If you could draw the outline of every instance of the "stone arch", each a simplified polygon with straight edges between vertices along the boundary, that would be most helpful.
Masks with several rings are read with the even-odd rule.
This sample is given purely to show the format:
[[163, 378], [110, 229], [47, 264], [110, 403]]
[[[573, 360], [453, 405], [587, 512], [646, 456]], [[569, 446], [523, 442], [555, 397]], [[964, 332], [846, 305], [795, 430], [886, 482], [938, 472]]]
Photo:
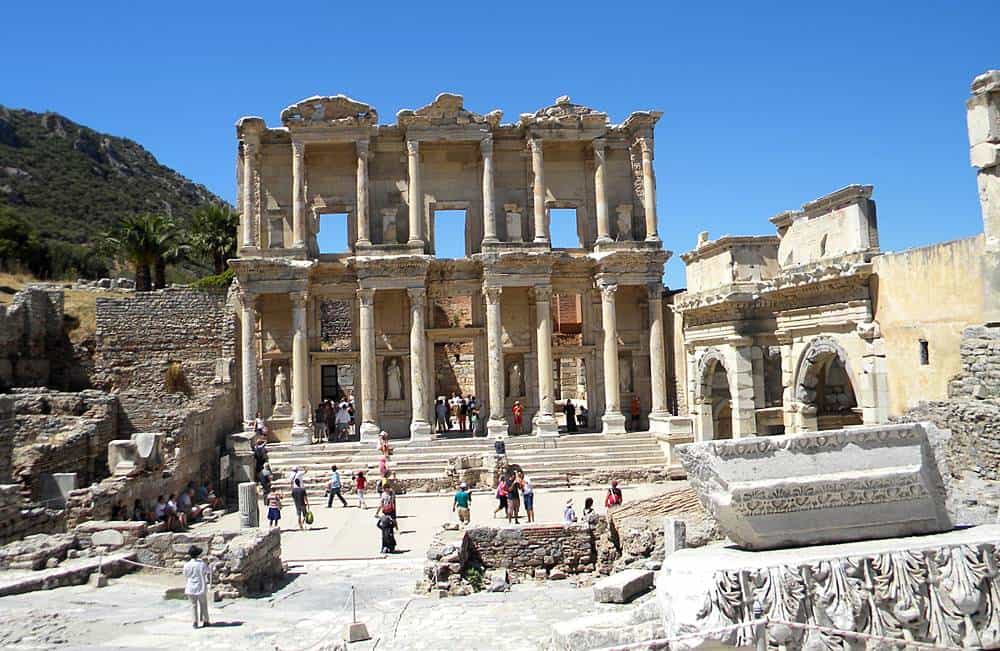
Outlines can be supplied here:
[[794, 380], [794, 399], [801, 417], [801, 428], [807, 430], [835, 429], [863, 423], [859, 410], [858, 391], [862, 387], [853, 371], [848, 354], [833, 338], [822, 336], [812, 340], [799, 357]]
[[700, 440], [732, 438], [733, 434], [732, 415], [732, 397], [733, 385], [727, 361], [723, 353], [717, 349], [713, 348], [706, 351], [699, 360], [695, 398], [698, 414], [698, 423]]

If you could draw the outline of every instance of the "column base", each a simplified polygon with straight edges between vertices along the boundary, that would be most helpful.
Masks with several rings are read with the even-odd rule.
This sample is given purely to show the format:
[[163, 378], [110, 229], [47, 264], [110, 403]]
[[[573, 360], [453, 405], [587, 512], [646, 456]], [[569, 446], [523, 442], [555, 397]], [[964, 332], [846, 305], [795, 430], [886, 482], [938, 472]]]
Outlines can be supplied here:
[[559, 429], [558, 422], [553, 415], [537, 415], [533, 421], [533, 429], [532, 434], [537, 436], [550, 437], [559, 437]]
[[482, 245], [486, 245], [495, 244], [499, 243], [499, 239], [495, 236], [488, 236], [483, 238], [481, 242]]
[[407, 247], [423, 249], [425, 244], [423, 240], [415, 239], [410, 239], [407, 243]]
[[425, 421], [412, 421], [410, 427], [410, 441], [429, 441], [434, 439], [435, 435], [433, 429], [430, 424]]
[[625, 434], [626, 432], [624, 415], [620, 413], [606, 413], [601, 417], [602, 423], [602, 434]]
[[595, 242], [596, 245], [600, 245], [609, 244], [613, 243], [613, 240], [607, 236], [602, 237], [598, 237]]
[[290, 430], [291, 444], [294, 445], [307, 445], [311, 443], [312, 439], [312, 430], [310, 426], [305, 424], [294, 424]]
[[647, 242], [654, 243], [661, 243], [661, 237], [660, 239], [658, 235], [650, 235], [645, 238], [646, 243]]
[[550, 246], [550, 241], [548, 238], [542, 237], [536, 237], [532, 240], [536, 244], [541, 244], [546, 246]]
[[370, 422], [362, 422], [360, 429], [360, 443], [377, 443], [380, 432], [378, 426]]
[[492, 439], [506, 439], [508, 436], [508, 423], [503, 419], [489, 419], [486, 424], [487, 438]]
[[649, 432], [656, 434], [671, 434], [671, 423], [670, 419], [674, 418], [667, 412], [658, 413], [653, 411], [649, 416]]
[[355, 244], [356, 248], [364, 247], [365, 248], [369, 248], [372, 246], [372, 242], [368, 239], [358, 239]]

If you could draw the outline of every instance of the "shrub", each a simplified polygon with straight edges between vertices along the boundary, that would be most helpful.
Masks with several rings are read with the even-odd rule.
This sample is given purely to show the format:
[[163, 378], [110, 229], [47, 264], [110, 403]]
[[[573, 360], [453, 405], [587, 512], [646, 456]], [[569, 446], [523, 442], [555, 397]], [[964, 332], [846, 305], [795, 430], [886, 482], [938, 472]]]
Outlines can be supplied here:
[[203, 277], [193, 282], [191, 287], [202, 290], [216, 290], [228, 288], [235, 278], [234, 270], [228, 269], [222, 273]]

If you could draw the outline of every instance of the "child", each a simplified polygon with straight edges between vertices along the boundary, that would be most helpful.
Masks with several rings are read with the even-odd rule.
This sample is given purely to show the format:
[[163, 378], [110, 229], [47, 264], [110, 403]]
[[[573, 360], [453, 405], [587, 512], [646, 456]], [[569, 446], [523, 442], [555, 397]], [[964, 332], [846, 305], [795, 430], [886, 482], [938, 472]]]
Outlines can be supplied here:
[[272, 528], [279, 526], [279, 522], [281, 515], [281, 494], [276, 491], [273, 491], [267, 495], [268, 514], [269, 526]]
[[365, 490], [367, 485], [367, 481], [363, 471], [358, 471], [354, 477], [356, 493], [358, 498], [359, 508], [366, 509], [365, 498]]

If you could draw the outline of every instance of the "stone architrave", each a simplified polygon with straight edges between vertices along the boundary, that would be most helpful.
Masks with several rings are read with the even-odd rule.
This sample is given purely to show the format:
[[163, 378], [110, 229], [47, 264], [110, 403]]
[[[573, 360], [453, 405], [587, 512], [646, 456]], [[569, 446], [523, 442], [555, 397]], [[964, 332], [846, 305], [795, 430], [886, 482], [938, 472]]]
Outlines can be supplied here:
[[953, 525], [946, 503], [944, 446], [950, 435], [927, 423], [908, 423], [792, 435], [694, 443], [677, 447], [689, 481], [705, 507], [717, 521], [721, 532], [742, 548], [759, 550], [793, 546], [847, 542], [856, 540], [936, 533], [949, 530]]

